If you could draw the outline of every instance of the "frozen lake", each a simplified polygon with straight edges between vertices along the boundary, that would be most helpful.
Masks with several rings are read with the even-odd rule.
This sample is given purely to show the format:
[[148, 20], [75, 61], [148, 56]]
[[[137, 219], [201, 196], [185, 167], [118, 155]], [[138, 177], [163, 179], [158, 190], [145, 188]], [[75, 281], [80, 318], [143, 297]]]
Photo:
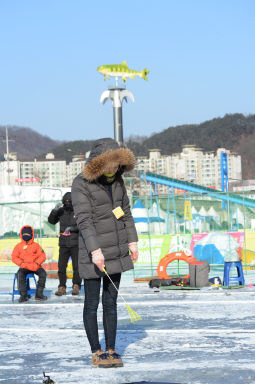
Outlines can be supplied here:
[[[52, 290], [52, 294], [46, 303], [36, 303], [33, 297], [28, 303], [17, 304], [18, 296], [15, 296], [15, 303], [11, 303], [11, 296], [2, 294], [11, 290], [13, 275], [1, 275], [0, 295], [0, 382], [8, 384], [22, 384], [43, 383], [43, 370], [58, 384], [81, 384], [94, 383], [115, 384], [141, 382], [145, 382], [223, 384], [255, 383], [255, 287], [251, 288], [224, 290], [165, 291], [155, 292], [149, 288], [147, 283], [134, 283], [131, 275], [122, 276], [121, 292], [128, 304], [142, 317], [142, 321], [131, 324], [124, 304], [119, 297], [119, 318], [116, 348], [123, 358], [124, 368], [97, 369], [90, 366], [91, 354], [83, 326], [82, 317], [84, 296], [75, 297], [69, 296], [58, 298], [54, 295], [58, 280], [47, 279], [47, 290]], [[100, 334], [103, 339], [102, 312], [100, 305], [99, 312], [99, 324]], [[246, 279], [247, 284], [255, 280], [253, 275]]]

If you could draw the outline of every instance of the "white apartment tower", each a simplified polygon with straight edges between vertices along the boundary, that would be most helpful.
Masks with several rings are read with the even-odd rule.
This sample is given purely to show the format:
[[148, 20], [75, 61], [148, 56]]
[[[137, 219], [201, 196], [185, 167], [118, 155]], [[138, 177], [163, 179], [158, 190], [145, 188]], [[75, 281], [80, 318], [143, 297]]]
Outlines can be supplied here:
[[241, 158], [242, 157], [223, 148], [219, 148], [216, 153], [212, 152], [203, 152], [203, 150], [194, 146], [184, 146], [181, 153], [177, 153], [170, 156], [165, 155], [161, 155], [160, 150], [154, 149], [149, 151], [149, 157], [137, 157], [136, 170], [140, 172], [144, 172], [148, 171], [170, 177], [195, 183], [201, 185], [221, 189], [221, 165], [220, 161], [221, 157], [221, 152], [227, 153], [228, 157], [228, 169], [229, 179], [242, 179]]
[[[221, 190], [221, 152], [227, 153], [228, 163], [228, 170], [229, 180], [242, 180], [241, 156], [231, 152], [225, 148], [220, 148], [215, 152], [204, 152], [200, 149], [193, 146], [184, 146], [181, 153], [175, 153], [170, 156], [162, 155], [159, 149], [153, 149], [149, 150], [149, 157], [143, 156], [137, 157], [136, 166], [135, 170], [143, 173], [148, 171], [173, 178], [183, 180], [210, 187], [215, 187]], [[57, 160], [52, 153], [47, 154], [45, 160], [23, 161], [17, 161], [16, 154], [9, 154], [9, 160], [0, 162], [0, 184], [18, 185], [40, 185], [46, 187], [70, 187], [75, 177], [83, 170], [86, 160], [89, 155], [89, 151], [84, 157], [73, 156], [73, 161], [68, 164], [63, 160]], [[168, 188], [158, 185], [157, 188], [157, 193], [165, 193]], [[21, 182], [16, 180], [27, 179], [37, 177], [38, 181]], [[147, 192], [151, 191], [148, 184]]]

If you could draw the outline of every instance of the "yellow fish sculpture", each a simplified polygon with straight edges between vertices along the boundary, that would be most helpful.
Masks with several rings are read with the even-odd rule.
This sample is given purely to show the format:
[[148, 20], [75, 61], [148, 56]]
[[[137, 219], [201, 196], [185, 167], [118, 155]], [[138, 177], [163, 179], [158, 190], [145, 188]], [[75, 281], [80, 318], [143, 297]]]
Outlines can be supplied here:
[[124, 61], [119, 64], [105, 65], [99, 66], [97, 69], [98, 72], [104, 75], [104, 81], [106, 78], [113, 77], [120, 77], [125, 82], [128, 78], [135, 79], [136, 76], [138, 76], [144, 79], [144, 80], [148, 80], [147, 77], [149, 70], [145, 68], [145, 69], [139, 72], [134, 70], [129, 69], [127, 63]]

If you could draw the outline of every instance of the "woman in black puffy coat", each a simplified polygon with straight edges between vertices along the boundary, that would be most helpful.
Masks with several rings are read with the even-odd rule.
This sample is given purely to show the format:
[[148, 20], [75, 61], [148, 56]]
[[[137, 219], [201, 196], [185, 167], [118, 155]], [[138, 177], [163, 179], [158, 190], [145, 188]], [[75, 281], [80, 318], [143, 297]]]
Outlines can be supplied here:
[[[83, 171], [74, 179], [72, 187], [72, 199], [76, 221], [79, 229], [79, 271], [80, 277], [85, 279], [84, 325], [92, 352], [92, 365], [100, 367], [123, 366], [123, 362], [115, 350], [115, 344], [117, 324], [117, 292], [102, 270], [103, 265], [118, 289], [122, 273], [133, 268], [133, 262], [138, 259], [137, 244], [138, 238], [130, 208], [126, 189], [122, 178], [122, 174], [133, 169], [135, 165], [135, 156], [129, 149], [121, 148], [115, 140], [108, 138], [96, 140]], [[99, 303], [101, 278], [103, 280], [103, 292], [102, 296], [103, 312], [103, 321], [106, 345], [106, 351], [102, 350], [99, 343], [97, 319], [97, 308]]]

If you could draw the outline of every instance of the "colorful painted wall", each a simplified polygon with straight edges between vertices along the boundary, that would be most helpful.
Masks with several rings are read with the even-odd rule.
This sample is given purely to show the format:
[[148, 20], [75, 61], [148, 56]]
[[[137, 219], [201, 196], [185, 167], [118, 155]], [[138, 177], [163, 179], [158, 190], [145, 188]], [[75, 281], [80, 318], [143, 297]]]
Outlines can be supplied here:
[[[191, 254], [200, 241], [212, 235], [212, 233], [202, 233], [204, 234], [168, 235], [157, 235], [153, 236], [141, 235], [139, 237], [139, 259], [137, 263], [139, 265], [147, 265], [151, 263], [157, 265], [160, 259], [168, 253], [176, 251], [183, 251], [187, 254]], [[230, 235], [236, 245], [237, 250], [241, 251], [242, 260], [247, 264], [255, 264], [255, 231], [241, 232], [235, 232], [228, 234], [226, 232], [225, 236]], [[46, 238], [39, 241], [46, 254], [47, 259], [45, 267], [46, 269], [57, 270], [58, 254], [59, 250], [58, 245], [58, 238]], [[11, 254], [14, 247], [18, 241], [17, 239], [4, 239], [0, 241], [0, 267], [11, 267], [18, 268], [11, 262]], [[229, 249], [229, 241], [225, 241], [226, 253]], [[224, 245], [222, 250], [221, 251], [224, 255]], [[222, 236], [221, 232], [217, 233]]]

